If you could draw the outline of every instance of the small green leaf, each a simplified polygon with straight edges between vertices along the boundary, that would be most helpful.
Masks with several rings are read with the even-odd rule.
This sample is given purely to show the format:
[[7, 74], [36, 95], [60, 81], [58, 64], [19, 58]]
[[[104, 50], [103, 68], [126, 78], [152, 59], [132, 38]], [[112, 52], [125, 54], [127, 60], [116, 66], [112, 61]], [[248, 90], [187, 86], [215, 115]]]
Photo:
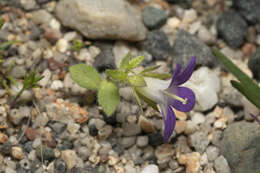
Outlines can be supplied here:
[[143, 77], [144, 76], [138, 75], [134, 75], [132, 76], [128, 76], [127, 80], [128, 80], [131, 85], [135, 87], [142, 87], [146, 86], [146, 83]]
[[135, 58], [134, 58], [131, 60], [129, 62], [126, 68], [128, 70], [134, 69], [135, 68], [144, 60], [144, 56], [139, 56]]
[[70, 73], [71, 77], [79, 86], [89, 89], [96, 90], [99, 88], [101, 80], [101, 76], [100, 75], [94, 67], [86, 65], [87, 64], [76, 64], [78, 65], [74, 65], [69, 68]]
[[234, 88], [235, 88], [245, 96], [246, 98], [260, 109], [260, 97], [257, 97], [256, 93], [252, 90], [250, 90], [247, 88], [246, 87], [246, 86], [241, 83], [237, 81], [231, 80], [231, 83]]
[[145, 69], [141, 72], [141, 74], [153, 71], [159, 68], [161, 65], [154, 65], [156, 66], [152, 66]]
[[125, 70], [128, 65], [130, 60], [131, 60], [131, 56], [130, 52], [128, 53], [127, 53], [125, 57], [124, 57], [120, 63], [119, 69], [121, 70]]
[[112, 115], [115, 111], [118, 104], [119, 104], [120, 98], [118, 91], [118, 90], [117, 86], [113, 83], [106, 80], [103, 80], [100, 85], [100, 87], [98, 91], [98, 103], [100, 104], [104, 111], [108, 116]]
[[141, 101], [139, 96], [135, 87], [133, 89], [134, 95], [136, 99], [140, 109], [142, 116], [143, 114], [143, 109]]
[[4, 20], [0, 18], [0, 28], [1, 30], [4, 24]]
[[147, 73], [143, 74], [143, 76], [148, 77], [155, 78], [163, 80], [170, 79], [172, 75], [171, 74], [161, 73], [163, 74], [157, 73]]
[[108, 76], [117, 81], [125, 81], [127, 77], [127, 74], [121, 71], [117, 70], [115, 70], [107, 69], [106, 72]]

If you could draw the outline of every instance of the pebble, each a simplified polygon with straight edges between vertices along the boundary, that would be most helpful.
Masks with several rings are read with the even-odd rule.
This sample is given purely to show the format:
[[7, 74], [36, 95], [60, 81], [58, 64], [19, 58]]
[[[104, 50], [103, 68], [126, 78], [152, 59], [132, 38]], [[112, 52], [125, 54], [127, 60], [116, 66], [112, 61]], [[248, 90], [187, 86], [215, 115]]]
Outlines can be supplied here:
[[122, 129], [123, 127], [123, 135], [126, 136], [134, 136], [140, 133], [141, 131], [141, 129], [139, 125], [137, 124], [124, 123]]
[[159, 173], [159, 169], [157, 165], [152, 164], [147, 166], [140, 172], [143, 173]]
[[194, 22], [197, 18], [197, 11], [193, 9], [188, 9], [190, 10], [185, 10], [183, 17], [183, 23], [190, 23]]
[[212, 162], [219, 156], [220, 151], [217, 147], [213, 146], [209, 146], [206, 150], [207, 156], [208, 156], [208, 160]]
[[61, 152], [61, 159], [66, 163], [68, 171], [69, 171], [74, 167], [76, 166], [78, 161], [78, 157], [75, 151], [71, 150], [65, 150]]
[[48, 24], [51, 20], [53, 17], [47, 10], [41, 9], [42, 10], [33, 11], [31, 17], [33, 18], [31, 18], [34, 23], [37, 24], [41, 25], [42, 24]]
[[22, 6], [25, 10], [32, 10], [37, 8], [37, 4], [35, 0], [22, 0], [20, 1]]
[[181, 165], [182, 164], [186, 165], [186, 173], [197, 173], [199, 171], [200, 167], [200, 154], [197, 152], [194, 152], [190, 153], [182, 155], [179, 156], [178, 161]]
[[55, 155], [54, 150], [46, 146], [42, 145], [40, 147], [39, 145], [36, 149], [36, 155], [38, 159], [42, 160], [46, 160], [51, 161], [55, 159]]
[[107, 139], [112, 133], [113, 129], [111, 125], [106, 125], [98, 131], [98, 136], [102, 139]]
[[12, 109], [10, 113], [10, 119], [12, 122], [13, 123], [16, 125], [17, 125], [25, 118], [29, 117], [31, 111], [29, 107], [25, 106], [22, 106], [17, 109]]
[[26, 170], [30, 170], [31, 168], [31, 162], [27, 159], [22, 159], [22, 161], [21, 159], [19, 163], [22, 168]]
[[231, 173], [230, 168], [229, 168], [227, 160], [222, 156], [220, 156], [215, 160], [214, 165], [215, 168], [217, 173]]
[[69, 44], [67, 40], [63, 39], [59, 39], [56, 44], [56, 47], [59, 52], [64, 53], [68, 50], [69, 46]]
[[163, 135], [162, 137], [161, 133], [157, 132], [155, 133], [148, 134], [149, 142], [150, 145], [154, 147], [156, 147], [162, 144], [163, 144]]
[[189, 119], [186, 123], [186, 125], [185, 134], [189, 135], [195, 132], [199, 129], [198, 125], [194, 122], [190, 120]]
[[205, 120], [205, 116], [201, 113], [196, 112], [198, 113], [193, 114], [191, 118], [192, 121], [197, 125], [204, 123], [206, 119]]
[[152, 122], [148, 119], [143, 116], [140, 116], [139, 119], [139, 124], [141, 128], [144, 132], [149, 133], [155, 132], [155, 128], [153, 126]]
[[[245, 20], [236, 12], [232, 10], [231, 10], [224, 12], [217, 22], [217, 28], [219, 36], [222, 37], [225, 42], [230, 46], [234, 48], [237, 48], [241, 46], [244, 42], [244, 40], [247, 34], [247, 24]], [[230, 27], [225, 27], [228, 25]]]
[[260, 69], [259, 71], [260, 67], [259, 63], [260, 61], [260, 48], [257, 48], [255, 52], [249, 57], [248, 66], [251, 71], [252, 71], [253, 75], [254, 78], [259, 79], [260, 79]]
[[7, 141], [8, 137], [6, 134], [2, 133], [0, 133], [0, 144], [3, 144]]
[[177, 120], [176, 122], [175, 129], [174, 129], [177, 133], [178, 134], [183, 133], [185, 131], [187, 124], [187, 122], [182, 120]]
[[54, 172], [61, 173], [66, 173], [67, 169], [67, 166], [65, 162], [61, 159], [58, 159], [54, 161]]
[[43, 73], [42, 72], [42, 76], [44, 76], [38, 83], [40, 86], [45, 87], [47, 85], [51, 78], [52, 74], [50, 70], [49, 69], [45, 69]]
[[147, 146], [149, 141], [149, 138], [146, 136], [138, 136], [137, 139], [136, 143], [138, 147], [142, 147], [140, 148]]
[[142, 12], [142, 19], [145, 26], [149, 29], [155, 29], [160, 27], [165, 23], [167, 18], [167, 14], [163, 10], [152, 6], [147, 6], [149, 7], [144, 8]]
[[210, 139], [209, 141], [207, 134], [204, 134], [206, 133], [202, 131], [198, 131], [193, 134], [189, 136], [189, 139], [191, 146], [195, 148], [199, 153], [203, 153], [206, 149], [209, 143], [210, 143]]
[[123, 137], [121, 141], [120, 140], [121, 145], [125, 148], [129, 148], [135, 144], [136, 140], [136, 136], [132, 136], [128, 137]]
[[155, 151], [155, 155], [159, 163], [164, 163], [169, 161], [172, 156], [173, 156], [174, 152], [173, 148], [171, 144], [165, 144], [158, 146]]
[[[89, 0], [85, 1], [71, 0], [63, 0], [58, 2], [56, 9], [56, 13], [62, 24], [65, 26], [76, 29], [84, 35], [85, 37], [93, 39], [120, 39], [133, 41], [137, 41], [144, 40], [146, 35], [146, 29], [142, 23], [141, 20], [140, 14], [137, 9], [127, 2], [128, 1], [114, 0], [109, 1], [103, 0], [99, 0], [95, 1]], [[116, 6], [118, 8], [113, 8]], [[100, 14], [102, 15], [95, 15]]]
[[204, 43], [208, 44], [212, 44], [215, 40], [216, 39], [212, 33], [204, 26], [201, 26], [198, 31], [198, 38], [204, 42]]
[[71, 135], [75, 135], [79, 132], [80, 126], [80, 125], [76, 123], [71, 122], [67, 124], [67, 128], [68, 132], [70, 132]]
[[18, 160], [22, 160], [24, 158], [24, 154], [22, 148], [18, 147], [12, 147], [12, 152], [11, 150], [12, 157]]

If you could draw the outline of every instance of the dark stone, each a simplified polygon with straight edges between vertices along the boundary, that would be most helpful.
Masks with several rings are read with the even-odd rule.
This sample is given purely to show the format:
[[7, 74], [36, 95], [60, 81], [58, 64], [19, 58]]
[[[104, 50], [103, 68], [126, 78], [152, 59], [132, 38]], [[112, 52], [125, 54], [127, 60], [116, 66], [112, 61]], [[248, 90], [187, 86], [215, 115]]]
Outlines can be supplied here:
[[114, 114], [110, 116], [106, 116], [104, 112], [103, 114], [103, 119], [106, 123], [107, 124], [114, 126], [115, 126], [117, 122], [116, 120], [116, 116], [115, 112]]
[[65, 162], [61, 159], [58, 159], [54, 161], [54, 172], [57, 173], [66, 173], [67, 169], [67, 166]]
[[162, 144], [163, 144], [163, 137], [160, 132], [155, 132], [157, 133], [148, 134], [149, 142], [150, 145], [154, 147], [156, 147]]
[[32, 144], [34, 143], [30, 141], [28, 142], [26, 142], [23, 146], [23, 150], [28, 153], [30, 153], [33, 149]]
[[253, 24], [259, 24], [260, 22], [260, 1], [258, 0], [233, 0], [233, 4], [234, 6], [241, 15], [249, 22]]
[[248, 27], [246, 22], [240, 15], [240, 14], [232, 10], [230, 10], [222, 14], [222, 16], [218, 19], [217, 24], [217, 30], [220, 37], [230, 46], [234, 48], [237, 48], [241, 46], [244, 42], [245, 38], [247, 34]]
[[148, 33], [147, 38], [143, 43], [143, 48], [147, 51], [152, 55], [153, 59], [158, 60], [167, 60], [168, 58], [171, 54], [172, 50], [167, 37], [165, 33], [159, 30], [155, 30]]
[[248, 63], [248, 66], [251, 71], [252, 71], [253, 75], [253, 77], [259, 80], [260, 80], [260, 48], [256, 48], [258, 49], [250, 56]]
[[147, 28], [152, 30], [153, 29], [157, 29], [161, 27], [166, 21], [167, 17], [167, 14], [162, 10], [161, 9], [150, 6], [144, 8], [142, 12], [142, 19], [144, 24]]
[[42, 4], [50, 2], [52, 0], [37, 0], [35, 1], [39, 4]]
[[6, 5], [14, 7], [20, 7], [20, 0], [1, 0], [0, 3], [0, 8], [2, 6], [6, 6]]
[[41, 159], [49, 161], [51, 161], [55, 159], [55, 155], [53, 149], [43, 145], [39, 146], [36, 148], [36, 154], [37, 158], [41, 160]]
[[232, 171], [232, 172], [236, 173], [255, 172], [260, 171], [260, 135], [260, 127], [259, 125], [255, 123], [242, 122], [238, 122], [230, 125], [228, 127], [224, 132], [224, 136], [222, 140], [221, 141], [220, 149], [221, 153], [227, 160]]
[[197, 38], [189, 33], [183, 30], [179, 30], [177, 34], [174, 42], [173, 49], [173, 57], [174, 57], [173, 61], [173, 65], [180, 64], [184, 66], [190, 61], [193, 56], [197, 56], [196, 63], [198, 65], [209, 66], [211, 67], [216, 65], [216, 59], [212, 53], [210, 48], [207, 45]]
[[168, 2], [173, 4], [177, 4], [182, 6], [188, 8], [192, 6], [192, 0], [165, 0]]
[[55, 132], [58, 134], [61, 134], [63, 131], [64, 133], [64, 131], [66, 128], [66, 124], [65, 123], [57, 122], [52, 122], [48, 124], [54, 131]]
[[67, 140], [63, 140], [60, 144], [58, 144], [57, 148], [62, 151], [62, 150], [66, 150], [74, 148], [73, 147], [73, 143], [71, 141]]
[[0, 145], [0, 153], [3, 155], [10, 155], [11, 154], [12, 146], [11, 142], [9, 141], [6, 142], [2, 145]]
[[98, 130], [94, 124], [93, 124], [89, 126], [89, 132], [91, 136], [97, 136], [98, 134]]
[[96, 57], [95, 58], [94, 64], [93, 64], [95, 68], [96, 68], [100, 71], [103, 71], [107, 69], [107, 68], [112, 69], [116, 68], [115, 62], [115, 58], [113, 52], [113, 42], [97, 42], [96, 41], [95, 46], [99, 47], [101, 51], [99, 55]]

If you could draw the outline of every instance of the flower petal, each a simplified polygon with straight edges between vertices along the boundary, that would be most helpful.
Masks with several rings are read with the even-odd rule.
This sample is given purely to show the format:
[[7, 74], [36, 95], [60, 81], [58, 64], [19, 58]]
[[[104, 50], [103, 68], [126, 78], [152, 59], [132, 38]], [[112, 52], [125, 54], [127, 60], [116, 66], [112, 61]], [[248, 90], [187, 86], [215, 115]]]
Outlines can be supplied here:
[[[181, 85], [187, 81], [191, 76], [194, 69], [196, 65], [196, 57], [194, 56], [189, 63], [182, 72], [178, 74], [175, 78], [174, 80], [173, 78], [174, 84], [175, 85]], [[171, 85], [170, 86], [171, 88]]]
[[174, 107], [176, 109], [183, 112], [188, 112], [194, 107], [195, 103], [195, 96], [194, 92], [190, 89], [185, 87], [177, 87], [173, 90], [167, 90], [174, 94], [184, 99], [187, 99], [187, 103], [185, 104], [175, 99], [168, 96], [168, 105], [170, 105]]
[[[175, 127], [176, 122], [176, 118], [174, 112], [171, 107], [167, 105], [167, 109], [166, 111], [162, 111], [162, 115], [164, 118], [164, 142], [167, 142], [173, 132], [173, 131]], [[167, 113], [165, 116], [165, 112], [167, 111]], [[160, 109], [163, 110], [163, 108]]]
[[174, 71], [173, 72], [172, 79], [171, 77], [171, 82], [169, 87], [173, 86], [174, 84], [175, 79], [179, 74], [181, 72], [182, 66], [181, 64], [177, 64], [175, 67]]

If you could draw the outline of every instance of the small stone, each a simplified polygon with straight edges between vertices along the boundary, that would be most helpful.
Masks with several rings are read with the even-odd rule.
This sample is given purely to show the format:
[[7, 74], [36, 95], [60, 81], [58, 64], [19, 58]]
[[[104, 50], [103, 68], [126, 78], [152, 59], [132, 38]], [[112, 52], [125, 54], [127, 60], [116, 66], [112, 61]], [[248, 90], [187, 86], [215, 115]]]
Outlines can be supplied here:
[[227, 161], [226, 160], [223, 156], [220, 156], [215, 160], [214, 165], [215, 168], [217, 173], [231, 173], [230, 168]]
[[194, 153], [189, 153], [184, 155], [180, 155], [178, 159], [179, 163], [182, 164], [186, 165], [186, 173], [197, 173], [199, 171], [200, 167], [200, 154], [197, 152], [192, 152]]
[[186, 120], [187, 118], [187, 114], [184, 112], [179, 111], [175, 109], [174, 111], [177, 119], [182, 120]]
[[37, 8], [37, 4], [35, 0], [21, 0], [21, 4], [24, 9], [27, 10], [32, 10]]
[[190, 23], [194, 22], [197, 18], [197, 14], [196, 10], [192, 9], [188, 9], [190, 10], [185, 10], [183, 17], [183, 22], [186, 23]]
[[12, 157], [18, 160], [22, 160], [24, 158], [24, 154], [22, 148], [18, 147], [12, 147], [12, 152], [11, 150]]
[[0, 133], [0, 144], [3, 144], [7, 141], [8, 137], [6, 134], [2, 133]]
[[44, 76], [38, 83], [40, 86], [45, 87], [48, 83], [50, 80], [52, 75], [50, 70], [49, 69], [45, 69], [43, 73], [42, 72], [42, 76]]
[[26, 170], [30, 170], [31, 168], [31, 162], [27, 159], [22, 159], [19, 163], [22, 168]]
[[50, 148], [43, 145], [39, 146], [36, 148], [36, 154], [38, 158], [38, 159], [42, 160], [40, 159], [51, 161], [55, 159], [55, 155], [53, 149]]
[[90, 125], [89, 126], [89, 132], [91, 136], [97, 136], [98, 134], [98, 130], [94, 124]]
[[37, 131], [35, 129], [31, 128], [27, 128], [25, 134], [27, 138], [31, 141], [35, 141], [33, 140], [35, 139], [37, 135]]
[[158, 146], [155, 151], [155, 155], [158, 160], [158, 162], [163, 162], [161, 161], [166, 162], [164, 161], [168, 162], [173, 155], [174, 153], [173, 146], [170, 144], [164, 144], [159, 146]]
[[200, 165], [203, 166], [208, 164], [208, 157], [206, 153], [203, 153], [200, 159]]
[[31, 112], [29, 107], [25, 106], [21, 106], [23, 107], [19, 107], [19, 109], [12, 109], [10, 113], [10, 118], [12, 122], [16, 125], [18, 125], [24, 118], [29, 117], [30, 113]]
[[172, 53], [172, 49], [168, 40], [168, 38], [165, 33], [159, 30], [154, 30], [150, 32], [149, 32], [147, 36], [147, 38], [143, 43], [143, 45], [144, 49], [152, 55], [153, 59], [158, 60], [167, 60], [168, 58], [171, 54]]
[[199, 113], [196, 113], [192, 115], [191, 119], [194, 123], [198, 125], [204, 123], [205, 121], [205, 116], [203, 114]]
[[24, 78], [24, 77], [26, 73], [26, 71], [25, 66], [16, 66], [18, 65], [14, 66], [11, 70], [10, 75], [15, 78], [20, 79]]
[[189, 141], [192, 147], [193, 146], [199, 153], [203, 153], [207, 147], [210, 142], [210, 141], [205, 133], [201, 131], [198, 131], [196, 132], [190, 136], [189, 137]]
[[76, 151], [70, 150], [65, 150], [61, 152], [61, 159], [64, 160], [67, 166], [68, 171], [70, 170], [77, 165], [78, 159], [78, 157], [76, 153], [74, 152]]
[[[223, 38], [225, 42], [232, 47], [237, 48], [241, 46], [244, 42], [247, 32], [247, 24], [245, 20], [236, 12], [232, 10], [230, 10], [228, 11], [223, 13], [221, 17], [219, 18], [217, 22], [217, 26], [218, 34]], [[230, 27], [225, 27], [228, 25]]]
[[178, 120], [176, 121], [175, 130], [177, 133], [178, 134], [183, 133], [185, 130], [187, 125], [186, 121]]
[[198, 38], [204, 42], [204, 43], [209, 44], [213, 43], [215, 40], [215, 38], [212, 34], [205, 26], [201, 26], [198, 31]]
[[138, 136], [137, 139], [136, 143], [138, 147], [142, 147], [140, 148], [147, 146], [149, 141], [149, 138], [146, 136]]
[[98, 136], [102, 139], [107, 139], [112, 133], [113, 129], [111, 125], [106, 125], [98, 131]]
[[185, 135], [186, 134], [188, 134], [189, 135], [195, 132], [199, 129], [198, 125], [194, 122], [190, 120], [189, 119], [186, 123]]
[[59, 80], [54, 80], [56, 81], [53, 81], [50, 87], [51, 89], [58, 90], [63, 88], [64, 86], [63, 82]]
[[58, 159], [54, 161], [54, 172], [61, 173], [66, 173], [67, 169], [66, 163], [61, 159]]
[[260, 48], [257, 48], [255, 52], [249, 57], [248, 66], [251, 71], [252, 71], [253, 75], [253, 77], [259, 80], [260, 78]]
[[128, 148], [134, 145], [136, 141], [136, 137], [135, 136], [131, 136], [129, 137], [123, 137], [120, 143], [121, 143], [121, 144], [124, 148]]
[[153, 125], [150, 120], [146, 119], [144, 116], [140, 116], [142, 117], [139, 117], [139, 124], [142, 130], [147, 133], [151, 133], [155, 131], [154, 127], [153, 126]]
[[256, 46], [254, 44], [250, 43], [246, 43], [242, 46], [241, 50], [242, 48], [242, 52], [244, 56], [249, 56], [254, 52], [256, 51]]
[[162, 10], [158, 8], [156, 8], [152, 6], [147, 6], [149, 7], [144, 8], [142, 12], [142, 18], [143, 22], [148, 29], [154, 29], [158, 28], [163, 25], [166, 21], [167, 18], [167, 14]]
[[173, 170], [177, 170], [175, 169], [179, 168], [179, 165], [177, 161], [176, 160], [172, 160], [169, 162], [169, 167]]
[[152, 164], [147, 166], [140, 172], [143, 173], [159, 173], [159, 169], [157, 165], [154, 165]]
[[218, 148], [213, 146], [209, 146], [206, 150], [207, 156], [208, 156], [208, 160], [212, 162], [213, 161], [218, 157], [220, 152]]
[[69, 124], [68, 122], [67, 128], [68, 132], [73, 135], [77, 134], [79, 132], [80, 126], [79, 124], [70, 122]]
[[32, 14], [32, 21], [36, 24], [42, 25], [43, 24], [48, 24], [51, 20], [54, 17], [46, 10], [42, 9], [42, 10], [33, 11]]
[[7, 167], [5, 169], [5, 173], [17, 173], [14, 169]]
[[154, 133], [148, 134], [149, 142], [150, 145], [154, 147], [158, 146], [162, 144], [163, 144], [163, 135], [162, 137], [161, 133], [157, 132], [158, 133]]
[[56, 44], [57, 50], [62, 53], [64, 53], [68, 50], [69, 46], [69, 44], [67, 40], [63, 39], [59, 39], [57, 43]]
[[140, 133], [141, 131], [141, 129], [139, 125], [137, 124], [124, 123], [122, 129], [123, 127], [123, 135], [126, 136], [134, 136]]
[[[193, 90], [196, 96], [197, 104], [195, 105], [195, 109], [197, 110], [204, 111], [209, 109], [213, 107], [218, 101], [218, 96], [217, 94], [220, 90], [220, 80], [217, 74], [206, 67], [201, 67], [201, 68], [195, 71], [189, 81], [187, 81], [184, 85]], [[211, 95], [210, 96], [210, 97], [207, 96]]]

